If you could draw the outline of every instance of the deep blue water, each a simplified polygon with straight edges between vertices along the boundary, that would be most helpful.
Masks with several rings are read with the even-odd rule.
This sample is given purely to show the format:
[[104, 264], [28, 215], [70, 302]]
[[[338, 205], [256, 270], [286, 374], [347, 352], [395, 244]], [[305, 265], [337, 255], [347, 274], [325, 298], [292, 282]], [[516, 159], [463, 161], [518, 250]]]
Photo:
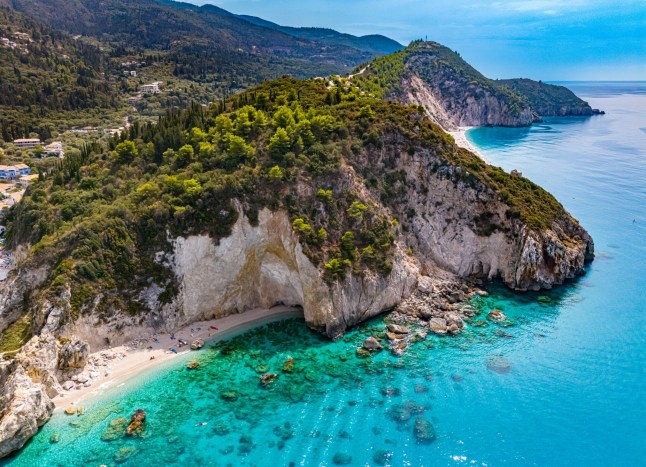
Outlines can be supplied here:
[[[515, 168], [553, 193], [593, 236], [598, 254], [587, 275], [575, 283], [543, 294], [513, 294], [500, 287], [491, 287], [491, 297], [473, 302], [482, 313], [498, 307], [511, 318], [506, 325], [474, 326], [479, 317], [458, 337], [430, 337], [412, 346], [402, 359], [383, 352], [369, 359], [358, 359], [354, 351], [366, 336], [384, 331], [383, 319], [376, 319], [352, 331], [346, 338], [333, 344], [308, 331], [301, 320], [289, 320], [268, 325], [200, 352], [201, 369], [189, 373], [181, 361], [109, 392], [88, 406], [88, 412], [80, 417], [55, 416], [20, 455], [7, 462], [13, 466], [115, 465], [115, 454], [125, 446], [133, 456], [120, 465], [335, 465], [344, 460], [350, 465], [436, 466], [450, 465], [511, 466], [629, 466], [646, 464], [646, 245], [646, 84], [585, 83], [574, 91], [608, 114], [589, 118], [551, 119], [527, 129], [480, 128], [468, 134], [488, 160], [509, 170]], [[100, 439], [111, 420], [128, 415], [141, 406], [149, 413], [145, 438], [104, 441]], [[437, 437], [432, 443], [420, 443], [413, 434], [417, 417], [432, 423]], [[510, 362], [511, 372], [500, 374], [487, 368], [488, 359], [501, 355]], [[267, 371], [280, 373], [279, 379], [266, 389], [259, 384], [258, 375]], [[294, 360], [294, 371], [282, 371], [289, 356]], [[50, 444], [51, 435], [60, 434], [60, 443]], [[196, 427], [203, 420], [209, 425]]]

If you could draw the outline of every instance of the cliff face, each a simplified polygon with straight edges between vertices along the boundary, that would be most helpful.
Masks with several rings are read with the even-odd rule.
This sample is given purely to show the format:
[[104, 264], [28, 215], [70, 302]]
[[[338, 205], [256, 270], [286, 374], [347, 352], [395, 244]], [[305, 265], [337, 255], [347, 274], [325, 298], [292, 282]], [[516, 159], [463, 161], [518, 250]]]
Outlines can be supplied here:
[[430, 49], [410, 55], [406, 63], [407, 73], [402, 77], [401, 90], [392, 97], [403, 103], [421, 105], [426, 109], [428, 117], [447, 130], [462, 126], [527, 126], [540, 119], [528, 104], [518, 96], [491, 85], [491, 81], [484, 79], [475, 79], [467, 74], [458, 73], [442, 59], [440, 55]]
[[335, 338], [340, 337], [347, 328], [393, 307], [404, 297], [408, 296], [416, 284], [418, 271], [413, 261], [397, 248], [392, 273], [386, 277], [368, 272], [361, 276], [350, 275], [342, 280], [331, 284], [325, 281], [319, 271], [304, 254], [285, 211], [271, 212], [264, 208], [260, 213], [258, 225], [253, 228], [246, 217], [241, 216], [233, 228], [232, 235], [216, 244], [207, 236], [200, 236], [176, 239], [174, 251], [169, 259], [181, 285], [176, 308], [182, 311], [177, 317], [182, 325], [199, 319], [214, 318], [258, 307], [269, 307], [278, 303], [302, 306], [308, 326]]

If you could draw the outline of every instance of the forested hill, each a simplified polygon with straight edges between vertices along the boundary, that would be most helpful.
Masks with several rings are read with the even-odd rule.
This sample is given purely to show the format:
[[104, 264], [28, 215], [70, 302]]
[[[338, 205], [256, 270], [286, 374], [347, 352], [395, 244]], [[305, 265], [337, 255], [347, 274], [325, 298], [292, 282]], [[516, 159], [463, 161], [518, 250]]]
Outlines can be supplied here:
[[109, 66], [107, 58], [99, 48], [84, 43], [27, 18], [7, 8], [0, 8], [0, 115], [1, 137], [6, 141], [25, 136], [34, 130], [47, 138], [47, 130], [41, 127], [39, 120], [50, 112], [63, 111], [73, 111], [92, 108], [114, 108], [119, 105], [118, 96], [112, 83], [103, 77]]
[[[207, 58], [226, 63], [233, 52], [249, 54], [248, 61], [267, 59], [267, 68], [262, 79], [270, 78], [291, 65], [294, 70], [301, 69], [301, 73], [293, 74], [304, 76], [346, 71], [363, 61], [373, 58], [380, 54], [321, 40], [302, 39], [271, 28], [258, 26], [218, 8], [210, 6], [199, 8], [182, 3], [166, 1], [162, 3], [152, 0], [12, 0], [13, 7], [23, 13], [43, 21], [55, 27], [77, 34], [93, 35], [108, 43], [162, 50], [170, 50], [188, 54], [197, 59]], [[293, 67], [297, 61], [300, 67]]]
[[422, 105], [431, 118], [446, 129], [462, 126], [525, 126], [539, 120], [541, 115], [593, 115], [590, 106], [565, 88], [528, 80], [493, 80], [486, 77], [464, 60], [459, 54], [436, 42], [414, 41], [404, 50], [376, 59], [366, 67], [360, 66], [351, 81], [360, 91], [389, 100]]

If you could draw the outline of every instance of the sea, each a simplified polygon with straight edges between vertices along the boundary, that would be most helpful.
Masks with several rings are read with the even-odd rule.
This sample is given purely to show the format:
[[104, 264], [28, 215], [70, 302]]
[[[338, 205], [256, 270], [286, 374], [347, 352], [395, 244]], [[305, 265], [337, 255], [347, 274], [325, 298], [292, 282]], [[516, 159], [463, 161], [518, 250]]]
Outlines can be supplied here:
[[[472, 299], [478, 314], [460, 335], [452, 337], [429, 336], [411, 345], [402, 358], [383, 351], [365, 359], [355, 352], [367, 336], [384, 333], [384, 317], [376, 318], [350, 331], [345, 338], [333, 343], [307, 329], [302, 319], [279, 320], [207, 346], [202, 351], [181, 357], [122, 386], [110, 389], [87, 404], [83, 416], [56, 414], [18, 455], [0, 462], [4, 466], [336, 466], [646, 466], [646, 144], [646, 82], [562, 82], [606, 115], [576, 118], [549, 118], [528, 128], [478, 128], [469, 131], [467, 136], [489, 162], [509, 170], [516, 169], [554, 194], [595, 239], [596, 258], [582, 278], [552, 290], [535, 293], [513, 293], [500, 284], [490, 284], [488, 297]], [[139, 436], [123, 437], [123, 424], [137, 408], [147, 411], [146, 430]], [[501, 309], [509, 319], [497, 324], [485, 320], [487, 311]], [[260, 374], [277, 373], [278, 379], [266, 385], [260, 383]], [[198, 370], [185, 369], [188, 359], [198, 359]]]

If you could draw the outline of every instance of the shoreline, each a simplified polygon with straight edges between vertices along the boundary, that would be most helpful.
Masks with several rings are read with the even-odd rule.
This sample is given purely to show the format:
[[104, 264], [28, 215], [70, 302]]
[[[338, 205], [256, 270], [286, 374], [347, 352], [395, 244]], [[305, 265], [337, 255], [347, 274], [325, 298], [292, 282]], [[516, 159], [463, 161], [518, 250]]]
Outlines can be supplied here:
[[[52, 399], [55, 405], [55, 413], [70, 408], [78, 408], [80, 403], [88, 401], [102, 395], [108, 390], [122, 385], [145, 371], [161, 366], [191, 352], [200, 352], [190, 350], [190, 344], [197, 339], [201, 339], [205, 346], [209, 343], [232, 337], [261, 325], [282, 319], [293, 317], [303, 317], [303, 311], [299, 308], [284, 306], [276, 306], [268, 309], [259, 308], [221, 318], [196, 322], [185, 326], [173, 334], [174, 339], [168, 334], [153, 335], [137, 341], [137, 348], [126, 344], [101, 350], [91, 354], [89, 359], [95, 358], [106, 362], [101, 367], [101, 375], [97, 378], [89, 381], [89, 385], [76, 389], [64, 390], [57, 396]], [[189, 342], [187, 346], [179, 347], [179, 339]], [[171, 351], [170, 348], [177, 349], [177, 353]], [[214, 330], [211, 325], [219, 329]]]
[[454, 139], [456, 145], [463, 148], [468, 150], [476, 155], [485, 162], [489, 163], [480, 150], [468, 139], [467, 134], [468, 131], [477, 127], [473, 126], [469, 126], [465, 127], [459, 127], [456, 131], [447, 131]]

